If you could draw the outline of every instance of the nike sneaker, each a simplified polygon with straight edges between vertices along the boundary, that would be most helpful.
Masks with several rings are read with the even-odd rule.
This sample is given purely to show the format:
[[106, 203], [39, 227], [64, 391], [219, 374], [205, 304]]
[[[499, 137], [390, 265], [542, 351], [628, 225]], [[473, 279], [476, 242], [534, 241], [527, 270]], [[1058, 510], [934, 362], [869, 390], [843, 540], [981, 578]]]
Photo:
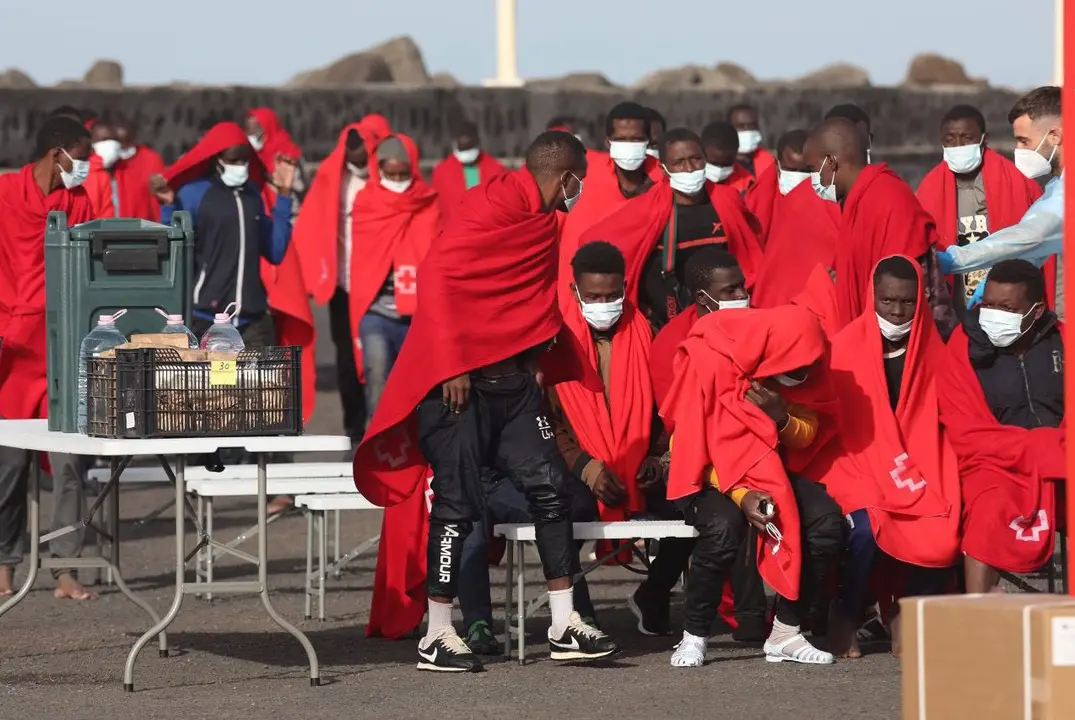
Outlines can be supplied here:
[[617, 645], [601, 630], [583, 621], [576, 611], [570, 615], [568, 627], [559, 638], [553, 637], [551, 627], [548, 636], [551, 658], [560, 661], [581, 661], [596, 660], [608, 657], [618, 651]]
[[432, 637], [428, 636], [419, 641], [417, 670], [443, 672], [481, 672], [484, 668], [482, 663], [472, 652], [451, 626]]

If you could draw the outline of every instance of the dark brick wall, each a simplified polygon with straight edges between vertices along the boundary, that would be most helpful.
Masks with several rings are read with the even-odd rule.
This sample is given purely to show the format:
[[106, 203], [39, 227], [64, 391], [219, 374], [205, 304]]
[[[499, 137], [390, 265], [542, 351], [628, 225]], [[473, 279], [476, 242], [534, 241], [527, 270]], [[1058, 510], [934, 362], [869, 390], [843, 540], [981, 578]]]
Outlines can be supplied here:
[[[616, 92], [566, 92], [476, 88], [434, 89], [291, 90], [240, 87], [189, 90], [172, 88], [131, 89], [122, 91], [82, 90], [0, 90], [0, 167], [16, 167], [26, 162], [32, 150], [34, 132], [46, 113], [61, 103], [101, 110], [117, 110], [135, 117], [142, 126], [142, 138], [171, 161], [195, 141], [199, 128], [220, 120], [241, 119], [249, 107], [272, 106], [311, 161], [320, 160], [332, 149], [341, 126], [373, 111], [386, 115], [393, 127], [414, 137], [425, 156], [442, 156], [449, 151], [451, 126], [463, 116], [480, 123], [485, 147], [496, 156], [513, 157], [521, 155], [529, 140], [555, 115], [568, 114], [581, 118], [593, 139], [603, 138], [603, 119], [608, 109], [627, 95]], [[672, 126], [687, 125], [695, 129], [720, 116], [735, 102], [748, 101], [759, 107], [770, 146], [782, 131], [818, 123], [826, 110], [837, 103], [856, 102], [873, 117], [878, 157], [938, 146], [938, 120], [951, 105], [967, 102], [981, 108], [997, 140], [1008, 139], [1006, 114], [1019, 95], [1002, 89], [961, 92], [918, 91], [890, 88], [835, 90], [767, 88], [745, 93], [671, 93], [635, 95], [635, 99], [660, 109]]]

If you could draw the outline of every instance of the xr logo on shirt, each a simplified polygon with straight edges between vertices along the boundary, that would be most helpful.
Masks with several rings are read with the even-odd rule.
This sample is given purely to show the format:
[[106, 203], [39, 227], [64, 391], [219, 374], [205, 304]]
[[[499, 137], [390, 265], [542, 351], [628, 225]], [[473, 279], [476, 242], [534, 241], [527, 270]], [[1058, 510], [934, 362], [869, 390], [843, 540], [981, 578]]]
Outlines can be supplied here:
[[894, 458], [895, 468], [890, 473], [891, 478], [898, 489], [908, 489], [912, 494], [924, 488], [928, 483], [923, 479], [917, 482], [911, 477], [904, 477], [905, 472], [917, 473], [914, 469], [908, 466], [905, 462], [910, 458], [906, 453], [902, 453]]
[[1023, 516], [1019, 516], [1014, 519], [1009, 526], [1015, 532], [1016, 540], [1028, 542], [1039, 542], [1041, 538], [1041, 534], [1050, 530], [1050, 526], [1046, 510], [1041, 509], [1029, 519]]

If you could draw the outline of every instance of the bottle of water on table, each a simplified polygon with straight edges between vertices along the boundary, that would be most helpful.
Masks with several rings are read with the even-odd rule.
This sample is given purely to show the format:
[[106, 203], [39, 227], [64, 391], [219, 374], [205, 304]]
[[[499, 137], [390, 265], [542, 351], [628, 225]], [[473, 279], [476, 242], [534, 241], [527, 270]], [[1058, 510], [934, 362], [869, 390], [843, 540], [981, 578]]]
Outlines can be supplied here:
[[122, 309], [111, 315], [100, 315], [97, 326], [83, 339], [80, 349], [78, 383], [77, 426], [79, 432], [86, 433], [88, 428], [88, 360], [100, 357], [103, 352], [124, 344], [127, 340], [123, 333], [116, 327], [115, 320], [127, 313], [126, 309]]
[[225, 308], [225, 312], [214, 314], [214, 324], [202, 335], [200, 348], [209, 352], [236, 354], [245, 349], [245, 344], [239, 331], [233, 323], [235, 303], [231, 303]]
[[168, 314], [164, 310], [157, 308], [156, 312], [166, 319], [166, 326], [161, 330], [161, 334], [177, 334], [186, 336], [188, 349], [198, 349], [200, 346], [198, 339], [185, 325], [183, 316], [178, 314]]

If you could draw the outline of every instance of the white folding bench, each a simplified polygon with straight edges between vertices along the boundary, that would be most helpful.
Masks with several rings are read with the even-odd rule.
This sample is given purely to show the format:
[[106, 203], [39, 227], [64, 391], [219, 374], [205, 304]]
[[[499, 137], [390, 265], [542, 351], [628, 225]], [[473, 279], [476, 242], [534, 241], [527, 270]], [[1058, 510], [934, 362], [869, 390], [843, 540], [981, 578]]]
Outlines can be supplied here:
[[[516, 635], [519, 664], [525, 663], [525, 617], [547, 602], [548, 594], [544, 593], [527, 607], [525, 599], [525, 544], [535, 542], [535, 528], [533, 524], [496, 524], [492, 535], [506, 539], [505, 633], [504, 646], [504, 656], [510, 658], [511, 652], [510, 641], [513, 630]], [[593, 522], [573, 523], [574, 539], [578, 541], [621, 541], [629, 545], [639, 540], [673, 538], [694, 538], [698, 536], [697, 530], [681, 521], [656, 520], [633, 520], [609, 523]], [[576, 581], [592, 572], [625, 548], [621, 545], [616, 549], [586, 566], [575, 578]], [[516, 619], [517, 627], [511, 628], [511, 615], [513, 600], [513, 584], [517, 592]]]
[[[330, 572], [338, 577], [341, 568], [355, 559], [362, 553], [379, 544], [379, 535], [365, 541], [342, 557], [338, 556], [340, 542], [338, 533], [335, 541], [336, 555], [334, 562], [326, 568], [327, 546], [326, 520], [329, 512], [335, 512], [337, 533], [339, 528], [339, 515], [340, 511], [382, 510], [357, 492], [335, 494], [314, 494], [300, 495], [295, 498], [295, 506], [304, 510], [307, 520], [307, 544], [304, 617], [308, 620], [312, 617], [313, 580], [317, 578], [318, 620], [325, 620], [325, 591], [326, 577]], [[318, 552], [318, 570], [313, 571], [315, 535]]]

